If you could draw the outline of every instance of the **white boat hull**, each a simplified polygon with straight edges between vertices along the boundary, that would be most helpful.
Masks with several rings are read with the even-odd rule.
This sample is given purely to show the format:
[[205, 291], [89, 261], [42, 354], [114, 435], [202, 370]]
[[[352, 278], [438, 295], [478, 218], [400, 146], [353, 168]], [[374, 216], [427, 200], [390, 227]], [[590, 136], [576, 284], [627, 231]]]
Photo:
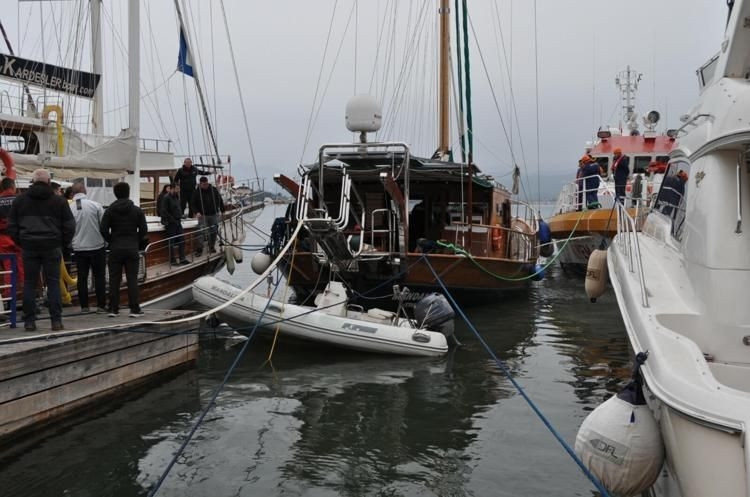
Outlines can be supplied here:
[[[376, 353], [419, 356], [440, 356], [448, 351], [447, 339], [443, 334], [425, 330], [418, 330], [403, 326], [396, 326], [329, 314], [312, 307], [300, 306], [267, 299], [251, 292], [243, 296], [217, 313], [220, 319], [237, 328], [242, 333], [247, 334], [261, 317], [262, 311], [266, 309], [261, 322], [263, 329], [274, 330], [279, 319], [288, 319], [279, 323], [279, 329], [282, 334], [299, 339], [320, 343], [337, 347]], [[202, 277], [193, 284], [193, 296], [197, 302], [210, 308], [218, 306], [237, 296], [242, 290], [213, 277]], [[415, 336], [421, 339], [427, 342], [415, 340]]]

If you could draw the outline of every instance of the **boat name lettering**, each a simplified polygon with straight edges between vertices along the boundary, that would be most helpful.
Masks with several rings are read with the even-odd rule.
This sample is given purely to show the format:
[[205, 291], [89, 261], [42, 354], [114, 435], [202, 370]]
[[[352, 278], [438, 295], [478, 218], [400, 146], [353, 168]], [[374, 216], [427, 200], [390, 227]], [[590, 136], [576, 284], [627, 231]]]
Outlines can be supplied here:
[[354, 331], [373, 333], [377, 333], [377, 328], [373, 327], [365, 326], [347, 322], [340, 327], [343, 329]]
[[93, 98], [101, 77], [99, 74], [80, 71], [4, 54], [0, 54], [0, 76], [47, 88], [52, 90], [88, 98]]
[[236, 293], [232, 291], [222, 287], [220, 286], [214, 285], [210, 288], [215, 292], [231, 298], [235, 297]]
[[597, 433], [599, 438], [595, 438], [589, 441], [590, 445], [592, 446], [596, 455], [621, 466], [626, 455], [629, 450], [626, 446], [611, 440]]

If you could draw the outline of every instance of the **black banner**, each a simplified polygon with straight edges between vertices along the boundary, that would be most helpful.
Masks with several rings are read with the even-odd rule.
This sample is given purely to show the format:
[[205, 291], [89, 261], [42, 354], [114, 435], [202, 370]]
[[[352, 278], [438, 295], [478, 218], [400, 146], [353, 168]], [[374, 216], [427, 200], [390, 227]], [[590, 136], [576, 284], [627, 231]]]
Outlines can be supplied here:
[[101, 75], [78, 71], [40, 62], [0, 53], [0, 77], [17, 80], [28, 84], [43, 87], [60, 92], [68, 93], [83, 97], [92, 98], [99, 83]]

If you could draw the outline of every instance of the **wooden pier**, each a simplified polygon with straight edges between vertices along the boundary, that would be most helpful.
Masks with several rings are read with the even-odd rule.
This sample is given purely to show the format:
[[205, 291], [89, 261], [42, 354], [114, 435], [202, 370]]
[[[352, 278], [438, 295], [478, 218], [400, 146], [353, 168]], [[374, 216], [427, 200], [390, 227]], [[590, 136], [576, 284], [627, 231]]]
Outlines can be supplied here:
[[144, 321], [170, 321], [193, 315], [194, 311], [148, 309], [142, 318], [129, 318], [127, 312], [113, 319], [105, 314], [63, 315], [65, 330], [51, 333], [49, 320], [37, 320], [37, 332], [25, 332], [22, 327], [14, 329], [0, 327], [0, 441], [31, 431], [55, 418], [145, 381], [150, 376], [194, 361], [198, 354], [198, 334], [183, 332], [196, 327], [196, 323], [153, 325], [136, 325]]

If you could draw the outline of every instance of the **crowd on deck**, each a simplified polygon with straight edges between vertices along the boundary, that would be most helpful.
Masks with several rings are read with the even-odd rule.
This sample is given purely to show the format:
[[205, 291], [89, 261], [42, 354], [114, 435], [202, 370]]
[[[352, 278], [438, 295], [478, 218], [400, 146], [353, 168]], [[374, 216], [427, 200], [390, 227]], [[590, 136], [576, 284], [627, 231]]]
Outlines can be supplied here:
[[[47, 169], [38, 169], [33, 172], [30, 187], [22, 194], [17, 194], [15, 181], [7, 177], [0, 180], [0, 254], [16, 254], [17, 282], [23, 284], [23, 318], [25, 331], [36, 331], [38, 286], [42, 274], [47, 288], [47, 302], [52, 331], [63, 330], [62, 317], [61, 275], [70, 261], [76, 266], [78, 300], [83, 313], [91, 312], [89, 305], [89, 275], [93, 278], [96, 312], [115, 317], [119, 315], [121, 281], [124, 269], [127, 283], [130, 317], [142, 317], [138, 280], [141, 253], [149, 244], [146, 215], [130, 198], [130, 184], [123, 182], [116, 183], [112, 189], [116, 200], [106, 207], [88, 198], [85, 184], [79, 180], [62, 191], [60, 184], [53, 182]], [[164, 187], [156, 202], [157, 212], [165, 229], [171, 265], [187, 265], [182, 224], [188, 206], [188, 217], [196, 217], [207, 235], [207, 240], [197, 242], [196, 255], [201, 256], [204, 250], [214, 253], [220, 216], [225, 209], [220, 192], [208, 181], [207, 173], [196, 168], [190, 159], [186, 159], [169, 184]], [[4, 276], [1, 295], [7, 300], [10, 294], [11, 261], [5, 257], [2, 262]], [[106, 287], [107, 269], [109, 273], [108, 293]]]

